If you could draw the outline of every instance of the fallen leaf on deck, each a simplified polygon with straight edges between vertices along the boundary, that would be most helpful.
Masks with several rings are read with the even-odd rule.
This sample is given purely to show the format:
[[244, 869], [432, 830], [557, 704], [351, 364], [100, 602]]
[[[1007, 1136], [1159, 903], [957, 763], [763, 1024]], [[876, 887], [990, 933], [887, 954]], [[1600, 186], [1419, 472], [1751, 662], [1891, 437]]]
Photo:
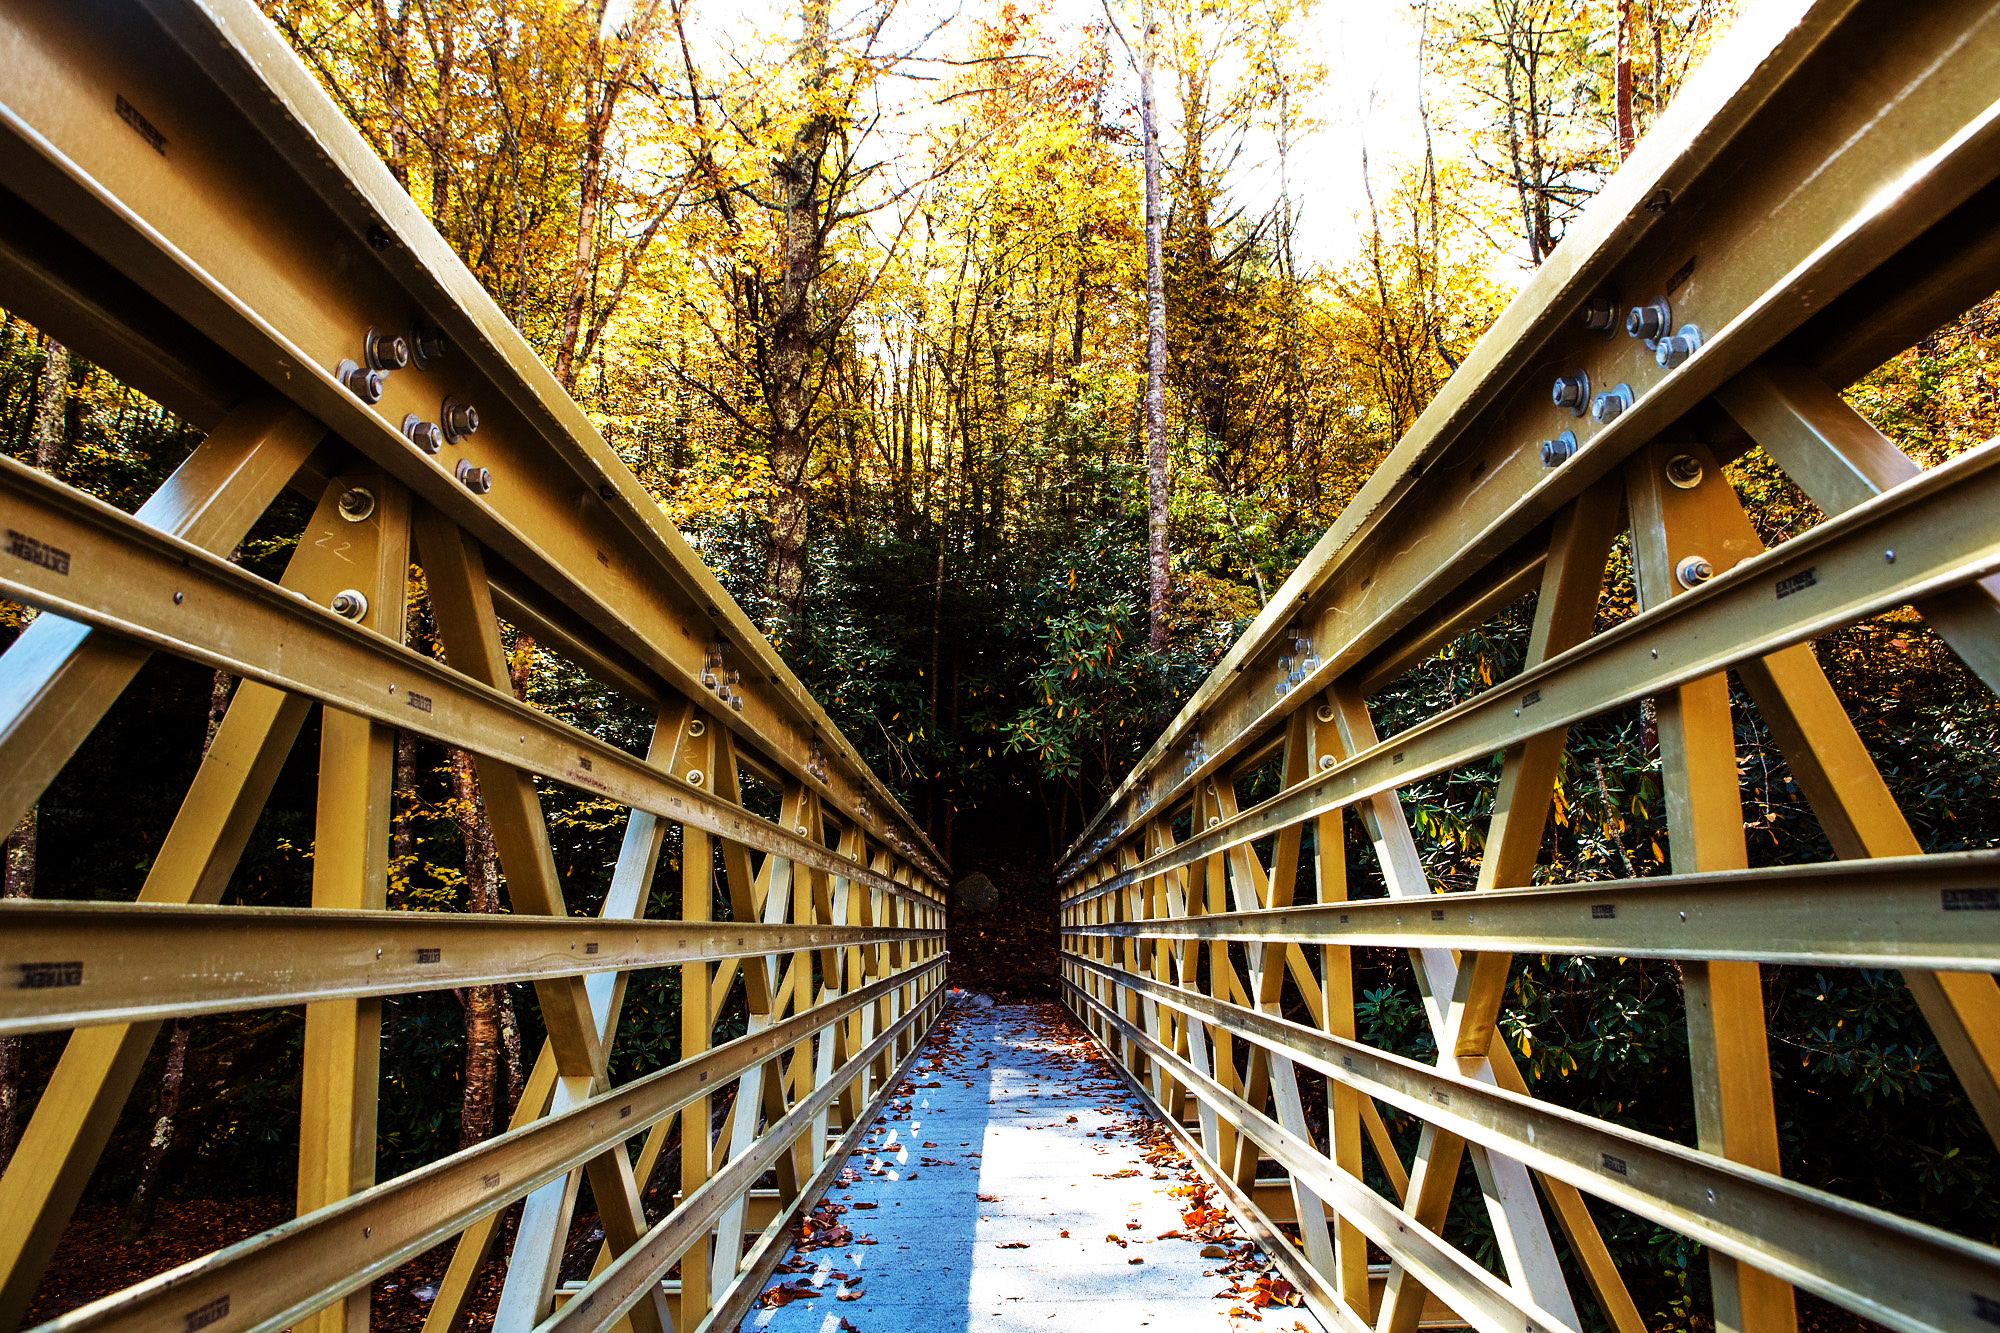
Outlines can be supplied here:
[[803, 1282], [790, 1282], [767, 1290], [759, 1297], [758, 1304], [765, 1308], [774, 1308], [781, 1307], [801, 1298], [811, 1298], [819, 1294], [815, 1288]]

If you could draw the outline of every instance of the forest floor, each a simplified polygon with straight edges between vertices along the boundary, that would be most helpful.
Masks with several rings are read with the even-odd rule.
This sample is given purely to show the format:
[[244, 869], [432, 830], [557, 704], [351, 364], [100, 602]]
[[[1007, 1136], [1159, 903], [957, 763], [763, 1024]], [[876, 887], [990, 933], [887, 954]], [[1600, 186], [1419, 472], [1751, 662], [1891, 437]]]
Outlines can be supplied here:
[[[969, 812], [960, 825], [951, 861], [955, 887], [947, 927], [951, 985], [1004, 1001], [1052, 1001], [1060, 999], [1056, 891], [1039, 823], [1039, 815], [1020, 817], [1011, 810]], [[991, 894], [964, 891], [978, 875], [991, 882]]]

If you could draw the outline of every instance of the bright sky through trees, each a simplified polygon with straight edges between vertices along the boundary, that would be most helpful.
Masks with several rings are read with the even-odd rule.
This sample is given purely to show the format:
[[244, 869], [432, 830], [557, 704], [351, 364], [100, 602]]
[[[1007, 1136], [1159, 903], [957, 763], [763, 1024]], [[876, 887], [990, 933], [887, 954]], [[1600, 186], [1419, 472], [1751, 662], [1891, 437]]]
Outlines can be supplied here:
[[[1322, 68], [1324, 77], [1293, 80], [1295, 131], [1290, 185], [1297, 225], [1293, 246], [1302, 264], [1333, 261], [1351, 254], [1367, 223], [1362, 177], [1362, 150], [1369, 152], [1377, 181], [1386, 180], [1421, 151], [1417, 106], [1420, 8], [1390, 0], [1321, 0], [1293, 24], [1299, 66]], [[693, 0], [687, 7], [691, 39], [715, 57], [786, 44], [797, 39], [799, 20], [796, 0]], [[991, 18], [1002, 6], [997, 0], [900, 0], [885, 32], [885, 47], [945, 60], [962, 51], [977, 21]], [[1254, 214], [1274, 207], [1280, 191], [1275, 138], [1267, 125], [1251, 135], [1229, 183], [1234, 199]], [[1048, 29], [1082, 43], [1082, 29], [1105, 27], [1103, 0], [1033, 0], [1021, 8], [1046, 15]], [[922, 122], [932, 78], [948, 72], [945, 65], [912, 64], [909, 79], [897, 81], [905, 100], [891, 115]], [[1121, 54], [1116, 71], [1120, 99], [1106, 114], [1129, 119], [1137, 98], [1136, 76]], [[836, 31], [880, 10], [879, 6], [846, 0], [835, 8]], [[1177, 130], [1172, 97], [1164, 98], [1163, 140], [1171, 149]], [[620, 0], [609, 16], [629, 10], [632, 0]], [[891, 141], [902, 137], [895, 124], [883, 128]], [[1136, 6], [1119, 20], [1129, 26], [1136, 21]]]

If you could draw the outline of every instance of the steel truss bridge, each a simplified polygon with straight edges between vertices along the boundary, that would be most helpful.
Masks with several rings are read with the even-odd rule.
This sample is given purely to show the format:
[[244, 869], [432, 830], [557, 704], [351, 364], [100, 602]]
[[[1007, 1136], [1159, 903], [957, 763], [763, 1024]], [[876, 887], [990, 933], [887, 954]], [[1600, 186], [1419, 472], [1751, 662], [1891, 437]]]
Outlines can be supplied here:
[[[1708, 1248], [1719, 1329], [1792, 1330], [1799, 1289], [1898, 1329], [2000, 1328], [2000, 1250], [1785, 1179], [1778, 1156], [1760, 965], [1898, 969], [1986, 1128], [2000, 1137], [2000, 856], [1921, 851], [1813, 654], [1815, 635], [1911, 605], [1989, 687], [2000, 688], [2000, 453], [1989, 446], [1925, 471], [1837, 392], [2000, 285], [2000, 15], [1982, 3], [1772, 0], [1751, 10], [1076, 845], [1060, 867], [1066, 996], [1330, 1328], [1643, 1329], [1587, 1198], [1651, 1220]], [[11, 0], [0, 11], [0, 301], [208, 432], [205, 442], [134, 515], [0, 459], [0, 594], [44, 611], [0, 660], [0, 828], [31, 807], [153, 652], [168, 652], [243, 678], [136, 903], [0, 902], [0, 1035], [71, 1032], [0, 1189], [0, 1322], [19, 1322], [165, 1019], [303, 1003], [306, 1010], [297, 1219], [58, 1320], [67, 1328], [366, 1327], [372, 1279], [457, 1236], [431, 1326], [459, 1320], [505, 1209], [519, 1202], [498, 1326], [734, 1329], [784, 1253], [786, 1226], [817, 1198], [910, 1064], [943, 1003], [944, 875], [936, 854], [248, 0]], [[1676, 960], [1682, 972], [1699, 1141], [1674, 1144], [1533, 1099], [1495, 1026], [1518, 953]], [[389, 1181], [374, 1180], [381, 997], [493, 981], [532, 982], [548, 1033], [509, 1133]], [[1638, 880], [1536, 884], [1567, 727], [1648, 698], [1656, 700], [1672, 873]], [[385, 911], [394, 734], [401, 730], [473, 755], [514, 914], [484, 916]], [[311, 706], [322, 705], [311, 908], [252, 910], [218, 903]], [[1840, 860], [1748, 870], [1726, 671], [1753, 697]], [[1458, 706], [1382, 739], [1369, 697], [1530, 593], [1537, 597], [1526, 668]], [[1397, 789], [1502, 753], [1477, 892], [1435, 894]], [[643, 758], [515, 700], [503, 660], [503, 618], [657, 718]], [[630, 808], [616, 872], [598, 916], [569, 915], [537, 789], [554, 783]], [[1424, 1065], [1356, 1040], [1352, 948], [1406, 949], [1440, 1057]], [[627, 972], [679, 967], [681, 1061], [616, 1087], [607, 1075]], [[1826, 518], [1767, 552], [1721, 469], [1760, 446]], [[252, 524], [288, 489], [315, 506], [278, 584], [229, 563]], [[1502, 1273], [1441, 1239], [1445, 1207], [1468, 1164], [1487, 1203]], [[589, 1282], [558, 1289], [556, 1263], [584, 1177], [606, 1233]], [[670, 824], [682, 837], [684, 920], [642, 915]], [[1389, 896], [1349, 901], [1341, 846], [1350, 815], [1372, 843]], [[1639, 612], [1595, 633], [1608, 553], [1626, 537]], [[405, 647], [406, 571], [422, 566], [445, 663]], [[652, 1218], [639, 1190], [676, 1143], [681, 1192]], [[1414, 1162], [1396, 1154], [1384, 1109], [1423, 1123]], [[775, 820], [745, 806], [748, 777], [782, 793]], [[749, 1032], [716, 1042], [723, 1005], [741, 994]], [[1326, 1086], [1326, 1119], [1308, 1123], [1302, 1081]]]

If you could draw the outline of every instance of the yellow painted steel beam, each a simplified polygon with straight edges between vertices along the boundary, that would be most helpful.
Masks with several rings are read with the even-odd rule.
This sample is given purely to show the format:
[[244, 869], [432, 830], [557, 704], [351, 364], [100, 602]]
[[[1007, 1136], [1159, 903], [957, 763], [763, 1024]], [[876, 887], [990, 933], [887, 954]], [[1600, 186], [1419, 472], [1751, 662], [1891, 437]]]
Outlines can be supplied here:
[[625, 751], [342, 619], [199, 549], [139, 524], [133, 518], [14, 461], [0, 458], [0, 521], [66, 556], [62, 570], [27, 556], [0, 554], [0, 591], [62, 615], [422, 736], [478, 753], [555, 781], [715, 833], [721, 837], [936, 907], [937, 898], [860, 865], [688, 782], [677, 783]]
[[[1142, 977], [1117, 972], [1072, 954], [1069, 964], [1141, 990], [1186, 1013], [1228, 1023], [1238, 1031], [1399, 1110], [1475, 1142], [1892, 1328], [1941, 1331], [1973, 1328], [2000, 1305], [2000, 1250], [1690, 1148], [1484, 1084], [1463, 1080], [1424, 1064]], [[1276, 1125], [1264, 1120], [1251, 1133], [1267, 1145]], [[1069, 982], [1070, 991], [1096, 1010], [1101, 1003]], [[1239, 1105], [1231, 1109], [1252, 1124], [1264, 1118]], [[1458, 1293], [1447, 1285], [1430, 1287], [1448, 1302]], [[1118, 1025], [1117, 1015], [1103, 1009], [1101, 1017]]]
[[[634, 1247], [621, 1255], [538, 1330], [603, 1330], [612, 1328], [705, 1228], [712, 1227], [727, 1203], [748, 1191], [756, 1179], [802, 1136], [811, 1134], [818, 1116], [837, 1099], [849, 1081], [861, 1077], [878, 1056], [896, 1047], [907, 1034], [914, 1039], [911, 1055], [902, 1063], [907, 1067], [928, 1028], [942, 1009], [942, 997], [935, 989], [863, 1049], [853, 1055], [760, 1135], [752, 1146], [723, 1165], [692, 1191]], [[877, 1107], [893, 1093], [893, 1082], [876, 1097]], [[817, 1155], [824, 1157], [824, 1143], [814, 1145]]]
[[1173, 851], [1103, 879], [1063, 900], [1070, 905], [1269, 833], [1327, 810], [1336, 809], [1650, 695], [1712, 675], [1743, 659], [1760, 657], [1875, 613], [1975, 582], [2000, 570], [2000, 530], [1990, 520], [2000, 502], [2000, 447], [1991, 441], [1722, 574], [1468, 700], [1323, 771], [1303, 784], [1217, 825], [1196, 831]]
[[670, 966], [686, 962], [790, 954], [821, 947], [942, 939], [941, 930], [726, 922], [704, 923], [391, 911], [363, 911], [7, 900], [0, 910], [0, 1036], [109, 1023], [128, 1023], [290, 1004]]
[[[1356, 1178], [1334, 1167], [1304, 1136], [1294, 1134], [1262, 1114], [1216, 1078], [1125, 1021], [1101, 1000], [1065, 977], [1065, 987], [1089, 1016], [1170, 1067], [1199, 1101], [1249, 1139], [1362, 1232], [1392, 1260], [1413, 1273], [1480, 1333], [1570, 1333], [1569, 1326], [1426, 1228], [1411, 1215]], [[1090, 964], [1090, 970], [1111, 974], [1113, 970]], [[1176, 988], [1161, 986], [1154, 993]]]
[[584, 1102], [568, 1111], [524, 1126], [190, 1263], [39, 1326], [44, 1331], [183, 1327], [191, 1315], [217, 1310], [234, 1327], [278, 1327], [343, 1293], [359, 1288], [459, 1230], [644, 1131], [646, 1127], [840, 1019], [884, 990], [941, 974], [940, 958]]
[[1825, 966], [2000, 971], [2000, 851], [1859, 860], [1767, 869], [1666, 875], [1647, 878], [1364, 901], [1062, 928], [1064, 935], [1454, 949], [1473, 952], [1538, 953], [1780, 963]]

